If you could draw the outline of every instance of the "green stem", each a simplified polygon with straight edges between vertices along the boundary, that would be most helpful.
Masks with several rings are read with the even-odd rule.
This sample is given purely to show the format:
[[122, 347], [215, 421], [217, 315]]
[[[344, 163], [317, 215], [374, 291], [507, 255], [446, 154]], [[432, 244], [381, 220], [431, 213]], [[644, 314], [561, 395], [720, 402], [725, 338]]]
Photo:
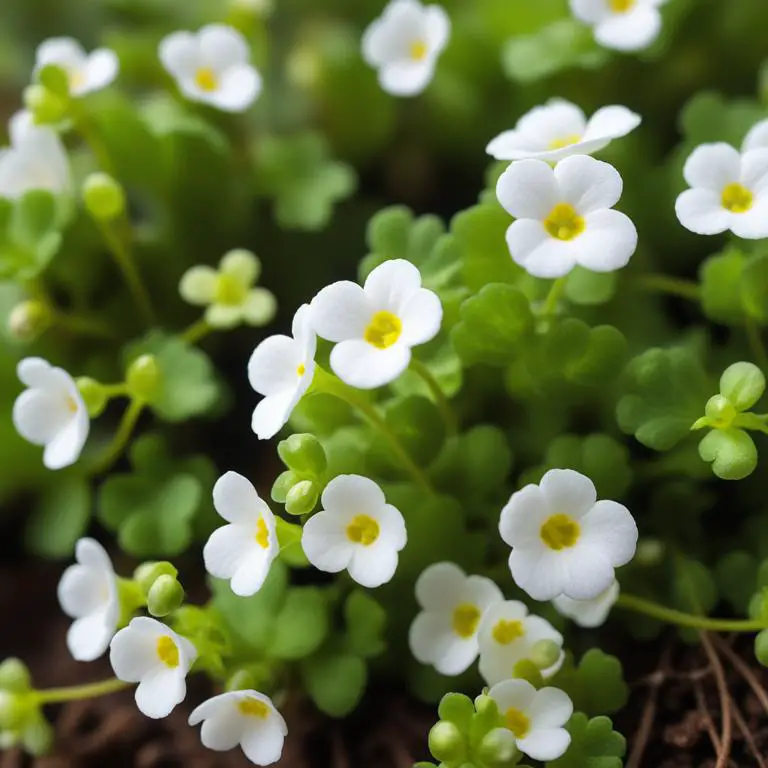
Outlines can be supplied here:
[[72, 314], [68, 314], [54, 309], [54, 313], [53, 322], [59, 327], [72, 333], [97, 338], [108, 340], [115, 340], [119, 337], [110, 329], [89, 318]]
[[748, 338], [750, 346], [751, 347], [759, 366], [764, 373], [768, 373], [768, 356], [760, 334], [760, 329], [752, 318], [748, 316], [745, 323], [745, 328]]
[[638, 285], [646, 290], [657, 292], [680, 297], [696, 302], [699, 302], [701, 298], [701, 293], [699, 285], [693, 281], [668, 276], [661, 274], [650, 274], [638, 277]]
[[434, 489], [427, 477], [413, 460], [384, 420], [373, 406], [353, 389], [317, 365], [312, 386], [315, 392], [322, 392], [336, 397], [346, 402], [360, 413], [370, 424], [376, 428], [389, 445], [401, 465], [411, 476], [416, 484], [429, 493], [434, 494]]
[[129, 441], [138, 420], [143, 410], [145, 403], [139, 400], [132, 399], [125, 411], [121, 421], [111, 443], [102, 457], [92, 469], [91, 474], [97, 475], [103, 473], [109, 469], [119, 457]]
[[455, 412], [440, 385], [426, 365], [416, 358], [412, 358], [410, 364], [411, 370], [419, 376], [425, 383], [433, 397], [442, 416], [449, 436], [455, 436], [458, 432], [458, 420]]
[[566, 287], [567, 277], [562, 277], [555, 280], [552, 284], [545, 300], [541, 313], [543, 317], [547, 318], [553, 316], [556, 312], [559, 301]]
[[719, 632], [757, 632], [768, 628], [768, 624], [764, 621], [756, 620], [737, 620], [712, 618], [687, 613], [666, 607], [654, 602], [631, 594], [621, 593], [616, 604], [628, 610], [644, 614], [667, 623], [699, 630]]
[[191, 325], [184, 331], [180, 334], [180, 338], [188, 344], [195, 344], [212, 332], [215, 329], [202, 317], [201, 319]]
[[115, 678], [105, 680], [78, 686], [66, 687], [35, 691], [33, 695], [38, 704], [49, 704], [94, 698], [110, 694], [127, 688], [130, 684]]

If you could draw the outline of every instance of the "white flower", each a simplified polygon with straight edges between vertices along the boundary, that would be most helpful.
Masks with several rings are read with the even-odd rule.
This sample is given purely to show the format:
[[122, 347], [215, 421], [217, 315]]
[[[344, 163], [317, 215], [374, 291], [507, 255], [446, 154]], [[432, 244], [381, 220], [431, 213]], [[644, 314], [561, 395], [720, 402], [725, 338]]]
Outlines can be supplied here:
[[500, 532], [503, 540], [512, 547], [508, 565], [515, 583], [535, 600], [548, 601], [562, 594], [577, 600], [592, 600], [607, 590], [614, 581], [614, 569], [629, 562], [635, 554], [638, 532], [633, 516], [623, 505], [607, 500], [597, 501], [595, 487], [589, 478], [575, 471], [567, 469], [553, 469], [546, 473], [538, 486], [531, 484], [513, 494], [501, 513]]
[[498, 180], [496, 194], [503, 207], [517, 219], [507, 230], [506, 241], [513, 259], [535, 277], [551, 278], [564, 276], [578, 265], [596, 272], [611, 272], [626, 265], [636, 249], [638, 236], [634, 224], [625, 214], [611, 209], [621, 197], [623, 184], [620, 174], [610, 165], [587, 156], [578, 155], [566, 158], [554, 168], [542, 160], [522, 160], [511, 165]]
[[573, 705], [568, 695], [558, 688], [548, 687], [538, 690], [526, 680], [514, 679], [501, 682], [491, 688], [488, 695], [497, 703], [505, 728], [511, 735], [517, 747], [522, 753], [535, 760], [542, 761], [556, 760], [566, 752], [571, 742], [571, 736], [563, 727], [573, 714]]
[[478, 655], [478, 629], [484, 615], [495, 605], [503, 601], [503, 595], [494, 582], [487, 578], [475, 575], [468, 576], [455, 564], [448, 562], [439, 562], [428, 567], [420, 574], [415, 587], [416, 599], [423, 610], [416, 616], [410, 627], [409, 638], [410, 649], [416, 659], [423, 664], [430, 664], [443, 675], [458, 675], [468, 669]]
[[583, 111], [577, 105], [562, 99], [555, 98], [548, 101], [545, 105], [536, 107], [520, 118], [514, 129], [503, 132], [493, 139], [486, 148], [486, 152], [498, 160], [540, 159], [555, 162], [576, 154], [592, 154], [606, 147], [614, 139], [622, 137], [634, 130], [641, 123], [641, 117], [623, 106], [614, 105], [601, 108], [587, 121]]
[[586, 24], [592, 26], [596, 42], [605, 47], [627, 52], [640, 50], [648, 47], [655, 41], [661, 31], [662, 20], [659, 8], [667, 0], [570, 0], [570, 8], [575, 17]]
[[117, 678], [126, 682], [139, 682], [134, 696], [139, 710], [148, 717], [156, 719], [166, 717], [186, 696], [186, 676], [197, 655], [197, 651], [191, 642], [177, 634], [163, 623], [148, 617], [136, 617], [115, 635], [110, 645], [110, 662]]
[[429, 341], [437, 335], [442, 321], [442, 306], [436, 294], [421, 287], [421, 276], [418, 269], [408, 261], [396, 259], [385, 262], [370, 273], [363, 287], [348, 281], [337, 282], [321, 290], [311, 302], [312, 322], [318, 335], [335, 343], [330, 359], [331, 367], [338, 377], [351, 386], [363, 389], [372, 389], [394, 381], [408, 366], [411, 358], [411, 348]]
[[286, 722], [268, 697], [254, 690], [228, 692], [212, 697], [194, 709], [189, 718], [189, 725], [194, 726], [202, 721], [201, 736], [202, 743], [211, 750], [226, 751], [240, 745], [247, 758], [256, 765], [263, 766], [271, 765], [280, 759], [287, 730]]
[[86, 407], [76, 383], [68, 373], [40, 358], [29, 357], [20, 361], [17, 367], [17, 374], [22, 383], [28, 388], [17, 397], [13, 410], [13, 422], [20, 435], [33, 444], [45, 446], [43, 461], [48, 469], [61, 469], [77, 461], [89, 434], [90, 422]]
[[[529, 659], [536, 643], [545, 640], [551, 641], [562, 647], [563, 637], [551, 624], [541, 617], [530, 615], [524, 603], [517, 601], [506, 601], [492, 606], [484, 615], [479, 627], [478, 638], [480, 654], [479, 670], [488, 685], [493, 685], [512, 677], [515, 665], [522, 660]], [[541, 671], [545, 679], [552, 676], [562, 665], [564, 655], [561, 651], [559, 659], [548, 669]]]
[[302, 535], [302, 546], [309, 561], [319, 570], [334, 573], [347, 569], [353, 580], [365, 587], [377, 587], [391, 580], [397, 567], [399, 551], [403, 549], [407, 540], [405, 524], [402, 515], [394, 506], [387, 504], [381, 488], [370, 479], [357, 475], [339, 475], [326, 486], [321, 498], [322, 509], [305, 523]]
[[253, 352], [248, 364], [248, 377], [252, 388], [265, 397], [255, 408], [252, 419], [252, 429], [259, 439], [270, 439], [287, 423], [293, 410], [311, 385], [315, 371], [316, 336], [310, 322], [310, 309], [308, 305], [304, 305], [297, 310], [293, 320], [292, 336], [274, 335], [261, 342]]
[[257, 326], [265, 325], [273, 319], [276, 309], [276, 301], [274, 295], [266, 289], [254, 286], [261, 269], [261, 263], [253, 253], [240, 249], [229, 251], [221, 260], [218, 270], [208, 266], [194, 266], [182, 276], [179, 288], [182, 298], [194, 305], [206, 306], [205, 321], [214, 328], [232, 328], [241, 323]]
[[47, 126], [35, 126], [30, 112], [24, 110], [15, 114], [9, 122], [10, 147], [0, 150], [0, 197], [15, 199], [20, 197], [30, 190], [47, 190], [55, 194], [63, 194], [71, 192], [72, 188], [71, 170], [67, 154], [56, 132]]
[[73, 657], [79, 661], [93, 661], [104, 653], [116, 631], [120, 616], [120, 603], [117, 587], [117, 580], [112, 563], [106, 551], [98, 542], [90, 538], [80, 538], [75, 547], [76, 565], [69, 566], [62, 575], [57, 588], [58, 599], [63, 611], [74, 620], [67, 634], [67, 645]]
[[213, 498], [215, 509], [229, 524], [214, 531], [204, 547], [203, 554], [206, 570], [214, 577], [231, 580], [231, 590], [238, 596], [249, 596], [258, 592], [267, 577], [271, 565], [279, 552], [274, 515], [249, 481], [238, 473], [230, 471], [219, 478], [213, 489]]
[[244, 112], [258, 97], [262, 88], [262, 78], [250, 62], [250, 50], [244, 37], [234, 28], [220, 24], [212, 24], [203, 28], [196, 34], [184, 31], [176, 32], [164, 38], [160, 45], [159, 54], [163, 66], [176, 81], [183, 94], [192, 101], [200, 102], [227, 112]]
[[747, 152], [754, 149], [764, 149], [768, 148], [768, 118], [759, 122], [752, 127], [747, 134], [742, 145], [742, 152]]
[[100, 90], [111, 84], [117, 76], [119, 69], [119, 60], [114, 51], [106, 48], [96, 49], [88, 55], [78, 41], [71, 38], [61, 37], [46, 40], [37, 48], [35, 73], [39, 72], [44, 66], [55, 65], [62, 69], [68, 77], [70, 94], [76, 97]]
[[693, 232], [704, 235], [719, 234], [728, 230], [741, 238], [756, 239], [768, 237], [768, 148], [756, 149], [740, 154], [738, 150], [725, 143], [702, 144], [694, 150], [686, 161], [683, 171], [684, 178], [691, 188], [680, 194], [676, 202], [677, 217], [683, 226]]
[[391, 0], [381, 16], [370, 24], [363, 35], [362, 44], [363, 57], [368, 64], [378, 70], [380, 86], [388, 93], [398, 96], [411, 96], [422, 92], [433, 78], [437, 60], [447, 44], [450, 34], [450, 19], [440, 5], [424, 5], [418, 0]]
[[578, 625], [585, 628], [594, 628], [602, 625], [608, 617], [611, 609], [618, 599], [620, 590], [618, 581], [614, 580], [610, 587], [592, 600], [575, 600], [565, 595], [561, 595], [555, 598], [552, 603], [556, 610], [562, 615], [573, 620]]

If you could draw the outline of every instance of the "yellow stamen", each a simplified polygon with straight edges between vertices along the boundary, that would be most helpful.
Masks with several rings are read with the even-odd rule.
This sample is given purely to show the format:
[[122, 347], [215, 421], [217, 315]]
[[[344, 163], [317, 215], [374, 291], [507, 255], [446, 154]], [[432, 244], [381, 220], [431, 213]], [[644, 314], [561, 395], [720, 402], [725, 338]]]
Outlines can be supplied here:
[[458, 605], [454, 610], [452, 618], [452, 625], [455, 633], [465, 639], [473, 636], [477, 629], [481, 616], [481, 612], [475, 605], [468, 603]]
[[425, 59], [428, 53], [428, 47], [425, 41], [421, 40], [415, 40], [410, 45], [409, 50], [410, 58], [415, 61], [421, 61]]
[[249, 716], [256, 717], [265, 720], [269, 717], [270, 711], [268, 706], [263, 702], [251, 697], [248, 697], [238, 702], [238, 708], [242, 714]]
[[170, 636], [165, 635], [158, 638], [156, 648], [157, 654], [161, 661], [169, 668], [175, 668], [179, 666], [179, 651], [177, 645]]
[[492, 636], [496, 642], [503, 645], [507, 645], [511, 643], [515, 640], [525, 636], [525, 629], [523, 623], [517, 620], [506, 620], [502, 619], [496, 623], [492, 631]]
[[572, 547], [576, 544], [580, 536], [580, 526], [575, 520], [566, 514], [559, 513], [549, 517], [541, 527], [540, 532], [540, 536], [544, 543], [551, 549], [557, 551]]
[[260, 517], [257, 523], [257, 530], [255, 538], [260, 547], [266, 550], [269, 546], [269, 533], [266, 522], [263, 517]]
[[560, 149], [571, 146], [578, 143], [582, 140], [582, 136], [575, 134], [556, 139], [550, 142], [548, 149], [553, 150]]
[[554, 238], [566, 241], [571, 240], [583, 233], [585, 226], [585, 221], [576, 211], [573, 206], [567, 203], [558, 203], [551, 211], [547, 218], [543, 221], [546, 231]]
[[744, 213], [750, 210], [753, 204], [753, 195], [751, 191], [742, 185], [734, 182], [729, 184], [723, 189], [722, 196], [722, 206], [733, 213]]
[[203, 91], [209, 92], [217, 90], [219, 86], [218, 78], [213, 69], [206, 67], [197, 70], [195, 77], [195, 83]]
[[299, 377], [303, 377], [305, 375], [306, 371], [306, 367], [304, 364], [300, 364], [297, 368], [297, 374]]
[[378, 539], [380, 531], [379, 525], [377, 521], [367, 515], [362, 514], [355, 516], [346, 528], [346, 532], [348, 539], [354, 543], [358, 543], [367, 546], [371, 545]]
[[609, 0], [609, 4], [612, 11], [616, 13], [625, 13], [631, 10], [636, 4], [636, 0]]
[[383, 310], [375, 313], [364, 333], [364, 339], [370, 344], [380, 349], [385, 349], [396, 343], [400, 336], [402, 331], [402, 322], [397, 316], [387, 310]]
[[78, 405], [75, 399], [71, 396], [67, 396], [66, 401], [66, 405], [68, 410], [73, 414], [77, 413], [78, 409]]
[[69, 87], [70, 91], [74, 91], [86, 85], [87, 81], [87, 75], [81, 70], [74, 70], [69, 72], [68, 79]]
[[214, 298], [216, 303], [232, 306], [240, 306], [245, 300], [248, 293], [248, 288], [234, 275], [224, 273], [217, 275], [214, 292]]
[[527, 715], [517, 708], [512, 707], [507, 709], [504, 715], [504, 720], [506, 728], [512, 732], [516, 738], [521, 739], [526, 736], [530, 729], [530, 720]]

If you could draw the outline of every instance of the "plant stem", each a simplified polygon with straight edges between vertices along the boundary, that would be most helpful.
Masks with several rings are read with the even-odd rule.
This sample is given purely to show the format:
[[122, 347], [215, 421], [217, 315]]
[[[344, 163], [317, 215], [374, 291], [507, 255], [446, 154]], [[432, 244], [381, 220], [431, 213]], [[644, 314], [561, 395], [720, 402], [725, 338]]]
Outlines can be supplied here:
[[556, 312], [558, 303], [566, 287], [567, 277], [562, 277], [555, 280], [552, 284], [544, 302], [541, 314], [546, 318], [553, 316]]
[[635, 612], [641, 613], [674, 625], [707, 631], [720, 632], [758, 632], [768, 627], [765, 621], [755, 620], [737, 620], [713, 618], [687, 613], [666, 607], [652, 601], [626, 593], [621, 593], [616, 605]]
[[439, 384], [426, 365], [416, 358], [411, 358], [410, 367], [425, 383], [433, 397], [444, 420], [448, 436], [455, 436], [458, 431], [458, 420], [454, 410]]
[[371, 425], [375, 427], [387, 442], [403, 468], [409, 473], [416, 484], [424, 490], [432, 494], [436, 493], [427, 477], [412, 459], [397, 437], [390, 429], [387, 423], [370, 403], [353, 389], [317, 365], [312, 386], [315, 392], [322, 392], [336, 397], [346, 402], [363, 416]]
[[54, 313], [53, 322], [61, 328], [72, 333], [97, 338], [109, 340], [116, 340], [118, 337], [110, 328], [104, 327], [95, 320], [82, 316], [72, 314], [68, 314], [55, 309], [51, 309]]
[[697, 302], [701, 300], [701, 293], [699, 285], [693, 281], [668, 276], [661, 274], [649, 274], [638, 278], [638, 284], [644, 289], [684, 298]]
[[747, 316], [745, 323], [745, 328], [748, 338], [750, 346], [757, 361], [758, 365], [764, 373], [768, 373], [768, 356], [760, 334], [760, 330], [755, 322], [751, 317]]
[[198, 342], [213, 331], [215, 329], [203, 318], [202, 318], [191, 325], [184, 331], [180, 334], [180, 338], [188, 344], [194, 344]]
[[105, 680], [78, 686], [66, 687], [35, 691], [33, 695], [38, 704], [48, 704], [94, 698], [110, 694], [127, 688], [130, 684], [115, 678]]
[[121, 421], [111, 443], [102, 457], [92, 469], [91, 474], [97, 475], [103, 473], [109, 469], [119, 457], [127, 444], [142, 412], [145, 404], [140, 400], [132, 399], [125, 411]]

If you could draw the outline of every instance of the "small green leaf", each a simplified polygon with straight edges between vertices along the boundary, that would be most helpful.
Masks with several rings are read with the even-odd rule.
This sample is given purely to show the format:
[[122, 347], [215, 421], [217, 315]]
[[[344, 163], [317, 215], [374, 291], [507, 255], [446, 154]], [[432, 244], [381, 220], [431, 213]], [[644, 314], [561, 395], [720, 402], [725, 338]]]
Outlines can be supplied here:
[[718, 93], [701, 91], [689, 100], [681, 112], [680, 123], [681, 131], [686, 138], [686, 143], [693, 147], [702, 143], [723, 141], [736, 146], [740, 145], [748, 130], [756, 123], [767, 116], [765, 108], [760, 106], [752, 99], [739, 99], [727, 101]]
[[305, 661], [302, 665], [302, 674], [308, 693], [320, 710], [333, 717], [343, 717], [348, 714], [355, 708], [362, 697], [367, 681], [367, 667], [361, 659], [352, 655], [327, 651]]
[[[385, 413], [386, 424], [419, 466], [429, 466], [442, 448], [445, 438], [445, 425], [438, 409], [432, 401], [420, 396], [414, 395], [393, 401]], [[391, 456], [391, 448], [385, 443], [376, 443], [379, 456], [398, 467], [398, 461], [396, 457]]]
[[748, 315], [762, 323], [768, 322], [768, 251], [757, 254], [748, 260], [744, 266], [741, 275], [741, 292], [743, 305]]
[[280, 549], [280, 556], [282, 560], [292, 567], [307, 567], [309, 563], [301, 545], [302, 529], [301, 525], [290, 523], [279, 517], [275, 517], [276, 528]]
[[572, 699], [575, 709], [589, 716], [615, 713], [625, 706], [629, 697], [629, 689], [624, 679], [622, 664], [617, 657], [606, 654], [597, 648], [593, 648], [585, 653], [576, 668], [569, 656], [561, 669], [551, 680], [551, 684], [564, 690]]
[[619, 733], [613, 730], [611, 718], [601, 716], [590, 719], [582, 713], [575, 713], [566, 726], [572, 738], [571, 745], [562, 757], [546, 763], [546, 768], [622, 768], [622, 759], [626, 750], [626, 739]]
[[699, 453], [702, 459], [712, 465], [712, 470], [717, 477], [726, 480], [740, 480], [750, 475], [756, 467], [758, 462], [757, 448], [749, 434], [741, 429], [713, 429], [705, 436], [699, 444]]
[[568, 275], [566, 281], [565, 295], [569, 301], [575, 304], [585, 306], [594, 306], [606, 303], [614, 296], [618, 280], [616, 272], [596, 273], [577, 265]]
[[346, 637], [347, 649], [350, 653], [365, 659], [377, 657], [383, 653], [386, 648], [384, 633], [387, 621], [387, 614], [383, 607], [372, 597], [359, 588], [351, 592], [344, 605], [344, 613], [347, 632]]
[[737, 325], [743, 322], [745, 314], [742, 298], [742, 274], [747, 260], [741, 251], [734, 247], [730, 247], [721, 253], [709, 257], [703, 262], [699, 272], [701, 287], [701, 303], [704, 314], [711, 320], [730, 325]]
[[722, 595], [731, 605], [737, 614], [746, 614], [758, 581], [758, 560], [748, 552], [738, 550], [727, 553], [720, 558], [715, 569], [715, 575], [718, 589]]
[[275, 618], [274, 633], [270, 642], [269, 652], [272, 657], [284, 660], [295, 660], [305, 658], [313, 654], [326, 638], [329, 628], [328, 606], [324, 596], [320, 589], [313, 587], [296, 587], [289, 590], [281, 611]]

